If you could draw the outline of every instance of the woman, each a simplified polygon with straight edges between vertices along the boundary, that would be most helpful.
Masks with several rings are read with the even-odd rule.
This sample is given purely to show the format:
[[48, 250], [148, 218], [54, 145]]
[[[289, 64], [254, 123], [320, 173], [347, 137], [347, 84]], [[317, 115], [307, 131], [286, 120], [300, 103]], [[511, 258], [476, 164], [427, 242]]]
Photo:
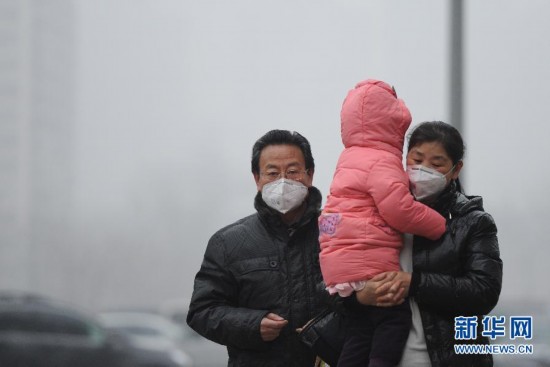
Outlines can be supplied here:
[[[453, 127], [443, 122], [426, 122], [417, 126], [410, 136], [406, 162], [412, 191], [417, 199], [433, 208], [446, 218], [446, 233], [438, 240], [433, 241], [417, 236], [405, 236], [405, 243], [400, 260], [403, 271], [383, 274], [372, 280], [368, 286], [372, 291], [372, 304], [390, 306], [403, 302], [404, 297], [409, 297], [413, 316], [413, 322], [401, 362], [400, 367], [440, 367], [447, 366], [476, 367], [493, 366], [492, 356], [481, 354], [457, 355], [454, 351], [454, 344], [488, 344], [488, 339], [482, 336], [482, 317], [491, 311], [498, 301], [502, 282], [502, 263], [499, 253], [496, 226], [491, 216], [483, 210], [481, 196], [465, 196], [458, 177], [463, 165], [464, 144], [459, 132]], [[471, 340], [455, 340], [455, 318], [459, 316], [477, 316], [477, 335]]]

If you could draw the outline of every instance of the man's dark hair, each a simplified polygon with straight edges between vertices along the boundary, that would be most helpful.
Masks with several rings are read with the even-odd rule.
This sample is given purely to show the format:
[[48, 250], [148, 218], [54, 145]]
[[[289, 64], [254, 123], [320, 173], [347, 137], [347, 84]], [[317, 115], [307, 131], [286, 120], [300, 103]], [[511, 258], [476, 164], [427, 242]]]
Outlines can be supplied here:
[[302, 151], [305, 161], [305, 170], [314, 169], [314, 160], [311, 151], [310, 145], [307, 139], [300, 134], [294, 131], [282, 130], [271, 130], [256, 141], [252, 150], [251, 168], [253, 174], [259, 174], [260, 169], [259, 166], [259, 162], [261, 153], [264, 148], [269, 145], [293, 145], [298, 147]]

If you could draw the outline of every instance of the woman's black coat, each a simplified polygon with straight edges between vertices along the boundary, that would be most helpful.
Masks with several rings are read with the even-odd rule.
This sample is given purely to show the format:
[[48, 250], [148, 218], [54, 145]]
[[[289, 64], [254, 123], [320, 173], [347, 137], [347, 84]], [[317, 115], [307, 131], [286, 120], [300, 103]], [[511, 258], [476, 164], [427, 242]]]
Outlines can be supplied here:
[[[447, 220], [447, 232], [438, 240], [432, 241], [419, 237], [414, 237], [413, 256], [413, 271], [409, 295], [415, 299], [419, 306], [428, 350], [433, 367], [459, 366], [464, 367], [477, 367], [492, 366], [492, 355], [458, 355], [454, 353], [454, 344], [488, 344], [487, 338], [481, 336], [482, 329], [482, 316], [490, 312], [497, 303], [502, 286], [502, 262], [500, 258], [496, 226], [491, 216], [484, 211], [481, 197], [468, 197], [454, 190], [454, 183], [450, 189], [439, 198], [435, 207]], [[456, 316], [478, 316], [477, 336], [476, 340], [455, 340], [455, 320]]]

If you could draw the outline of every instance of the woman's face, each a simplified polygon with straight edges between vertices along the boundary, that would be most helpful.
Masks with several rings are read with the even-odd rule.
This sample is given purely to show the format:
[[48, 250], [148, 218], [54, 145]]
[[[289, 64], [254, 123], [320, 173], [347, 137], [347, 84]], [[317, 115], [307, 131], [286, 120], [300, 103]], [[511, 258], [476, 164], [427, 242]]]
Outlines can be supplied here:
[[451, 174], [448, 174], [453, 167], [453, 162], [440, 142], [425, 142], [412, 147], [407, 154], [406, 161], [407, 166], [420, 165], [434, 169], [444, 175], [446, 175], [447, 183], [458, 178], [461, 169], [463, 165], [462, 161], [459, 161]]

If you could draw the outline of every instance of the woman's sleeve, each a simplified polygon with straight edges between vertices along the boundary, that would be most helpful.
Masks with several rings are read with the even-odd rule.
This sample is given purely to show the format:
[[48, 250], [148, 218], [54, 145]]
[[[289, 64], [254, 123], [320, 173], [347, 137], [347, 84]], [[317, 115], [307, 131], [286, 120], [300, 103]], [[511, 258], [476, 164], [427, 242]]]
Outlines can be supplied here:
[[256, 310], [237, 307], [238, 293], [238, 287], [235, 279], [228, 269], [225, 259], [224, 243], [222, 238], [218, 235], [214, 235], [209, 241], [201, 267], [195, 278], [194, 289], [187, 317], [187, 322], [190, 327], [206, 338], [223, 345], [229, 345], [241, 348], [261, 350], [265, 349], [266, 345], [261, 338], [260, 329], [261, 320], [270, 311], [262, 310]]
[[479, 212], [479, 218], [472, 220], [474, 226], [470, 235], [463, 260], [463, 274], [459, 276], [426, 272], [419, 272], [413, 271], [409, 294], [419, 303], [424, 303], [430, 307], [439, 308], [445, 311], [464, 316], [486, 314], [490, 312], [497, 303], [501, 290], [503, 265], [500, 258], [496, 226], [491, 216], [483, 212]]
[[445, 230], [445, 220], [439, 213], [425, 205], [415, 200], [410, 192], [408, 178], [399, 163], [388, 160], [379, 160], [373, 167], [367, 178], [366, 185], [366, 189], [372, 197], [381, 217], [393, 228], [402, 233], [410, 233], [418, 235], [434, 240], [440, 238]]

